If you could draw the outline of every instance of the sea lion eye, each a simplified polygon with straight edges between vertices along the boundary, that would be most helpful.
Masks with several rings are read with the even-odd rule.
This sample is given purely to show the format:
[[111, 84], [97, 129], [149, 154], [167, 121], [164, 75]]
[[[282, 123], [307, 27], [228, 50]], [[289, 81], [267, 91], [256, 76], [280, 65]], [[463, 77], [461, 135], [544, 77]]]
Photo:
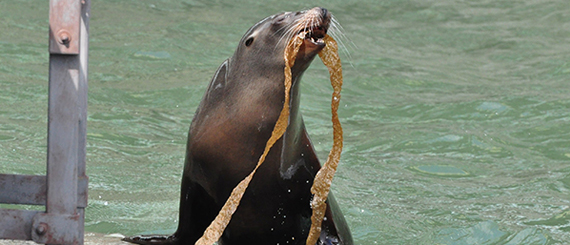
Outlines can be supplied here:
[[291, 16], [291, 12], [288, 12], [284, 13], [278, 16], [273, 20], [273, 24], [281, 24]]
[[245, 44], [248, 48], [253, 42], [254, 38], [252, 37], [248, 38], [245, 42]]
[[283, 22], [286, 18], [288, 16], [283, 16], [279, 17], [279, 18], [275, 20], [275, 23], [279, 24], [279, 23]]

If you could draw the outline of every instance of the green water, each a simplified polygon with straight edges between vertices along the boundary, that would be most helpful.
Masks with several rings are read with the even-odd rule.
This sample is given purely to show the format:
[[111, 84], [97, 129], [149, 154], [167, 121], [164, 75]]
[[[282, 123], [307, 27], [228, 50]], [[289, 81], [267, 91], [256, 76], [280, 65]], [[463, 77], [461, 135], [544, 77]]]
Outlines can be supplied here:
[[[318, 6], [327, 7], [343, 26], [350, 41], [345, 43], [350, 56], [343, 56], [345, 83], [339, 111], [345, 132], [345, 146], [333, 189], [351, 228], [356, 244], [539, 244], [566, 243], [570, 238], [570, 2], [565, 0], [539, 1], [528, 0], [428, 1], [283, 1], [101, 0], [92, 2], [90, 51], [88, 148], [89, 206], [86, 211], [86, 231], [129, 234], [173, 232], [177, 225], [178, 194], [188, 126], [210, 78], [220, 63], [232, 54], [242, 34], [261, 18], [282, 11], [293, 11]], [[47, 111], [47, 1], [0, 0], [0, 173], [45, 174]], [[317, 59], [304, 76], [302, 107], [307, 127], [320, 157], [324, 160], [332, 144], [329, 108], [331, 90], [325, 68]]]

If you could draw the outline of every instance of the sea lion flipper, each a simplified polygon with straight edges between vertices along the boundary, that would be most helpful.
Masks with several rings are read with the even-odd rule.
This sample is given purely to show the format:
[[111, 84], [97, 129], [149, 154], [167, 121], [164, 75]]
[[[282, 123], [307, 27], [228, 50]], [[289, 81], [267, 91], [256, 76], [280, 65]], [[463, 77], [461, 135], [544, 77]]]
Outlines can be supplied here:
[[322, 226], [321, 239], [324, 234], [328, 242], [323, 244], [335, 244], [352, 245], [353, 241], [349, 227], [332, 192], [330, 191], [326, 202], [327, 208], [325, 215], [325, 220], [323, 220]]
[[[335, 244], [352, 245], [353, 243], [352, 237], [347, 223], [340, 209], [340, 208], [331, 191], [328, 196], [326, 203], [327, 207], [325, 215], [325, 218], [322, 223], [322, 232], [318, 244]], [[305, 146], [304, 150], [309, 167], [313, 169], [316, 173], [321, 167], [321, 165], [316, 154], [306, 129], [303, 129], [302, 137], [302, 141]]]
[[320, 162], [308, 134], [305, 127], [303, 122], [302, 136], [301, 141], [303, 146], [304, 156], [309, 168], [316, 174], [317, 171], [320, 170], [321, 166]]
[[148, 245], [159, 245], [157, 244], [163, 245], [176, 244], [176, 242], [173, 236], [157, 235], [140, 235], [138, 236], [126, 237], [121, 240], [123, 241], [137, 244]]
[[227, 77], [228, 64], [230, 60], [231, 59], [226, 59], [220, 66], [217, 70], [210, 83], [207, 89], [205, 96], [205, 101], [209, 101], [222, 100], [217, 96], [221, 93], [218, 93], [225, 88]]

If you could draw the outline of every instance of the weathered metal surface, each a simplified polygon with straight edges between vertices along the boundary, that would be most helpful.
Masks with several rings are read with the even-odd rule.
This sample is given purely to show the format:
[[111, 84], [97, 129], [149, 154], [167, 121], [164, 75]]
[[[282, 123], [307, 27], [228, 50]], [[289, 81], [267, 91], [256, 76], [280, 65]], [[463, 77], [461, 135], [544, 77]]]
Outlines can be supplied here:
[[78, 190], [77, 203], [77, 208], [83, 208], [87, 207], [88, 203], [88, 177], [86, 176], [79, 176], [78, 179], [77, 192]]
[[19, 240], [31, 240], [32, 223], [33, 217], [37, 214], [41, 212], [37, 211], [17, 210], [0, 209], [0, 238]]
[[77, 214], [72, 214], [66, 215], [62, 214], [38, 213], [33, 218], [31, 230], [31, 234], [32, 240], [38, 243], [47, 244], [82, 244], [83, 242], [82, 232], [77, 229], [83, 221], [82, 217]]
[[85, 166], [86, 164], [86, 149], [87, 123], [88, 77], [88, 68], [89, 28], [90, 0], [83, 1], [81, 15], [80, 48], [80, 64], [78, 88], [79, 116], [78, 150], [78, 176], [86, 176]]
[[[78, 87], [79, 124], [78, 127], [78, 157], [77, 170], [79, 179], [89, 180], [86, 174], [86, 163], [87, 117], [88, 95], [88, 65], [89, 35], [90, 11], [91, 7], [90, 0], [83, 0], [81, 8], [81, 21], [79, 57], [80, 61]], [[88, 189], [86, 184], [84, 188], [78, 190], [85, 190], [85, 191], [83, 200], [79, 199], [77, 212], [80, 217], [80, 221], [77, 227], [79, 238], [78, 244], [84, 244], [84, 226], [85, 210], [83, 207], [87, 206], [88, 195], [87, 191]], [[84, 187], [78, 186], [79, 189]]]
[[78, 122], [78, 99], [77, 92], [79, 71], [78, 73], [79, 64], [77, 56], [73, 56], [50, 54], [50, 69], [48, 117], [48, 143], [47, 176], [48, 183], [47, 188], [47, 198], [46, 209], [48, 213], [59, 214], [69, 214], [76, 213], [77, 196], [68, 193], [77, 193], [77, 185], [69, 183], [77, 183], [77, 157], [78, 148], [77, 144]]
[[[80, 61], [78, 87], [79, 124], [78, 129], [78, 169], [77, 169], [79, 178], [87, 179], [86, 172], [86, 149], [87, 127], [88, 88], [88, 69], [89, 27], [89, 18], [91, 5], [90, 4], [90, 0], [84, 0], [82, 6], [81, 15], [80, 50], [80, 56], [79, 54]], [[85, 201], [87, 201], [87, 185], [85, 188]]]
[[49, 20], [50, 24], [49, 33], [49, 52], [52, 54], [70, 54], [75, 55], [79, 54], [80, 34], [81, 1], [82, 0], [50, 0]]
[[[46, 205], [46, 176], [26, 175], [18, 175], [0, 174], [0, 203], [15, 204], [42, 205]], [[87, 198], [88, 178], [84, 176], [78, 178], [77, 187], [78, 192], [77, 203], [77, 208], [83, 208], [87, 206]]]
[[46, 191], [46, 180], [45, 176], [25, 175], [14, 175], [0, 174], [0, 203], [19, 204], [41, 205], [45, 205]]

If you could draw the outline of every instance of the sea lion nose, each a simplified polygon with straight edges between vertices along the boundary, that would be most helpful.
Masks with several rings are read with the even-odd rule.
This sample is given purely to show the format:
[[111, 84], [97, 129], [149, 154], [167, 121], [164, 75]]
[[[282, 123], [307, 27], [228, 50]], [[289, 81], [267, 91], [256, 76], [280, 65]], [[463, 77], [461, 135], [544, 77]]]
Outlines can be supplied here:
[[322, 18], [326, 18], [327, 14], [328, 14], [328, 10], [325, 8], [320, 8], [321, 10], [321, 16]]

